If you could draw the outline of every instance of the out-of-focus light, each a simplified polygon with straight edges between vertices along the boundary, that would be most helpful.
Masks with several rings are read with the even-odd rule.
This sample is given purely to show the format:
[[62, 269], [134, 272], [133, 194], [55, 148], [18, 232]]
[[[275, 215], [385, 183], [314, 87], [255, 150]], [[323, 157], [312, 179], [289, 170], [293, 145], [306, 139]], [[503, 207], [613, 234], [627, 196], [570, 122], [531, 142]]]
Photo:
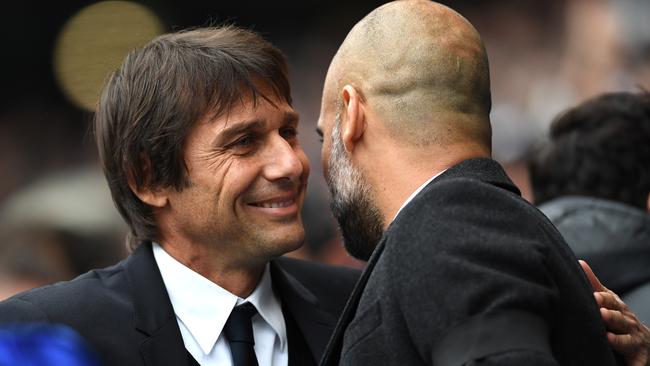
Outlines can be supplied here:
[[144, 44], [163, 32], [163, 26], [157, 16], [147, 8], [139, 4], [125, 1], [104, 1], [85, 7], [69, 19], [58, 36], [54, 56], [54, 69], [56, 78], [65, 95], [77, 106], [94, 112], [100, 91], [108, 75], [120, 65], [123, 59], [130, 50]]

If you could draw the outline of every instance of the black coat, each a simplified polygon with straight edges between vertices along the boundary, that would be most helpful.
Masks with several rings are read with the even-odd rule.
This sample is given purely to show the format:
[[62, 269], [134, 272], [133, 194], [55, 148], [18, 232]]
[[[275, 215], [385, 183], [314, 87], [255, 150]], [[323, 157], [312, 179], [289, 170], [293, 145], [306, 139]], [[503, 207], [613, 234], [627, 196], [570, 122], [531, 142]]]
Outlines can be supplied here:
[[[140, 365], [171, 366], [188, 365], [193, 362], [185, 349], [173, 309], [152, 252], [151, 243], [143, 243], [128, 258], [114, 266], [89, 272], [71, 281], [40, 288], [20, 294], [0, 303], [0, 323], [24, 321], [54, 323], [68, 325], [80, 333], [98, 352], [107, 365]], [[284, 308], [289, 309], [315, 360], [319, 359], [334, 328], [337, 319], [358, 277], [358, 271], [284, 258], [271, 262], [271, 277], [274, 288], [282, 302]]]
[[535, 208], [526, 202], [498, 164], [490, 159], [471, 159], [452, 167], [428, 184], [404, 209], [386, 231], [353, 292], [326, 352], [321, 365], [362, 365], [538, 365], [615, 365], [615, 357], [606, 339], [604, 327], [590, 287], [574, 256], [552, 224]]

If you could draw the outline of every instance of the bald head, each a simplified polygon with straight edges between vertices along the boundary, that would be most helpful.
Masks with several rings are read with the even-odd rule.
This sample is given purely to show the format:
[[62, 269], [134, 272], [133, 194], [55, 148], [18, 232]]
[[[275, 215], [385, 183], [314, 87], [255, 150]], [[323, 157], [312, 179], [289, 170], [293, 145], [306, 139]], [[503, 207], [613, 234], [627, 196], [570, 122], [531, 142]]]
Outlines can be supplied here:
[[424, 0], [394, 1], [376, 9], [358, 23], [349, 33], [333, 60], [326, 81], [324, 98], [336, 101], [339, 90], [345, 85], [353, 85], [378, 115], [392, 135], [415, 145], [446, 144], [468, 141], [481, 144], [489, 148], [491, 136], [489, 119], [490, 103], [489, 69], [484, 47], [478, 33], [470, 23], [456, 12], [440, 4]]

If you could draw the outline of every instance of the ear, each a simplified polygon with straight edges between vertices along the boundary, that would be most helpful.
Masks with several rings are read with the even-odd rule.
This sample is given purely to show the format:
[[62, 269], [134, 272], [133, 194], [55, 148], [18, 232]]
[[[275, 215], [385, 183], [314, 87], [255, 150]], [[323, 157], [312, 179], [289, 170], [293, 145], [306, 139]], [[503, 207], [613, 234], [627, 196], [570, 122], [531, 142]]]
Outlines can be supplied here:
[[[168, 201], [167, 190], [162, 188], [152, 188], [146, 183], [147, 179], [139, 185], [137, 184], [132, 172], [127, 172], [127, 182], [132, 192], [143, 202], [153, 207], [160, 208], [164, 207]], [[148, 159], [141, 158], [142, 169], [145, 177], [149, 176], [150, 172], [150, 165]]]
[[165, 206], [168, 202], [167, 191], [166, 189], [154, 189], [141, 187], [139, 189], [135, 187], [129, 181], [129, 185], [132, 191], [140, 200], [149, 205], [156, 208], [161, 208]]
[[355, 87], [348, 85], [344, 85], [342, 92], [343, 108], [346, 115], [341, 118], [341, 137], [345, 147], [348, 152], [352, 152], [358, 141], [360, 140], [364, 133], [366, 128], [366, 121], [362, 101], [362, 97]]

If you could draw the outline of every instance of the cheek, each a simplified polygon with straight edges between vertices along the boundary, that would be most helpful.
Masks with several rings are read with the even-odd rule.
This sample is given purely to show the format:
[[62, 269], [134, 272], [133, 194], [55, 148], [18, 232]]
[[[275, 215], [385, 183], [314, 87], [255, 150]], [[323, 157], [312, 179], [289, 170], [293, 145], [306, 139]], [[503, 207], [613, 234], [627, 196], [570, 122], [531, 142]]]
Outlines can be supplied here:
[[224, 201], [234, 202], [243, 197], [245, 198], [246, 191], [247, 193], [255, 183], [258, 176], [260, 176], [260, 170], [254, 164], [250, 164], [243, 161], [235, 161], [227, 164], [226, 169], [221, 171], [220, 174], [215, 176], [215, 184], [221, 185], [221, 196]]

